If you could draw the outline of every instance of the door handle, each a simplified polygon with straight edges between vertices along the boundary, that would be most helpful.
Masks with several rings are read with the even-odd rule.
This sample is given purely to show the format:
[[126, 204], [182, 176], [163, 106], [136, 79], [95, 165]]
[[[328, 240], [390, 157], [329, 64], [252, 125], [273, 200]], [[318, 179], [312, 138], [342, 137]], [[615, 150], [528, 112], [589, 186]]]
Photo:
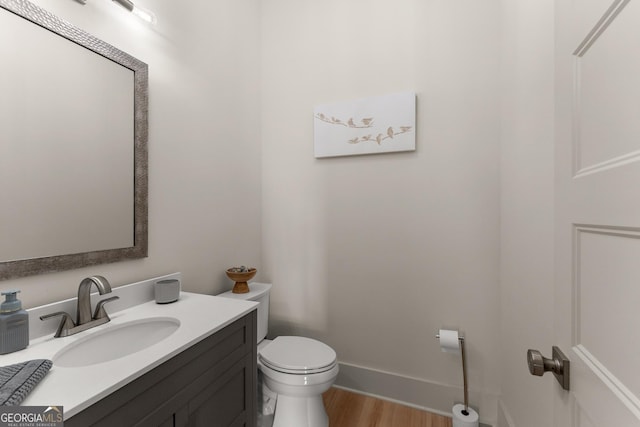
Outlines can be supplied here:
[[527, 353], [527, 360], [530, 374], [537, 376], [541, 376], [546, 372], [551, 371], [564, 390], [570, 390], [570, 361], [557, 346], [552, 346], [552, 358], [550, 359], [545, 357], [537, 350], [529, 349]]

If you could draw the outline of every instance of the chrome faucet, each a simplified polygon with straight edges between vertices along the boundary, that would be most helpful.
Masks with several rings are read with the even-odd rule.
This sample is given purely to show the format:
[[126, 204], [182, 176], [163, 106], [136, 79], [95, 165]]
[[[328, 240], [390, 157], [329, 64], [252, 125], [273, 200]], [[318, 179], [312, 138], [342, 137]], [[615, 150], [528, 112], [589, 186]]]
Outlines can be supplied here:
[[98, 301], [93, 317], [91, 314], [91, 307], [90, 292], [93, 284], [95, 284], [101, 296], [111, 292], [111, 287], [107, 279], [101, 276], [92, 276], [82, 280], [78, 288], [77, 307], [77, 320], [75, 324], [70, 315], [65, 312], [57, 312], [41, 316], [40, 319], [44, 320], [62, 315], [62, 320], [54, 336], [59, 337], [69, 336], [111, 321], [105, 310], [104, 305], [109, 302], [119, 299], [119, 297], [115, 296]]

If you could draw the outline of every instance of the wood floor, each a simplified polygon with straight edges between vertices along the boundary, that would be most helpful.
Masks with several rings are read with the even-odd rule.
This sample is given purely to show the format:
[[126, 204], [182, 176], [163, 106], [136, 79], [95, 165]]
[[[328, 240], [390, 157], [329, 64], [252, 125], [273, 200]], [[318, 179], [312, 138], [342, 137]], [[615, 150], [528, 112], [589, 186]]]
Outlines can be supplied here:
[[431, 413], [399, 404], [331, 387], [323, 396], [325, 407], [329, 416], [329, 427], [452, 427], [451, 418]]

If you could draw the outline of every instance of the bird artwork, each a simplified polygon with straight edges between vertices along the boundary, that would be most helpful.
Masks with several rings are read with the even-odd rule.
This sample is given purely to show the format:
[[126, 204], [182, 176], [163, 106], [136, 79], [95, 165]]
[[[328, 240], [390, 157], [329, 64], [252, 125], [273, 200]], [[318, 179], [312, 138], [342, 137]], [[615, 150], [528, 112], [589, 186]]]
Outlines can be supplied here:
[[316, 157], [331, 157], [345, 155], [370, 154], [397, 151], [415, 151], [415, 93], [409, 92], [320, 106], [316, 107], [314, 113], [314, 151]]

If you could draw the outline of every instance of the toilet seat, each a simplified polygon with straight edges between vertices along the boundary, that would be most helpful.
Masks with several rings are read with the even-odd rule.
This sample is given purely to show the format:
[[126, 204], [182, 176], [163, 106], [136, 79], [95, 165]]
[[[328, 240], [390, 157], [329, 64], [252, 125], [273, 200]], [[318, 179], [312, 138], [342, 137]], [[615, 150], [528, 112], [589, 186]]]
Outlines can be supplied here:
[[327, 345], [319, 341], [310, 338], [294, 336], [279, 336], [261, 351], [258, 356], [261, 363], [270, 369], [287, 374], [298, 375], [306, 375], [325, 372], [331, 370], [337, 363], [335, 351]]

